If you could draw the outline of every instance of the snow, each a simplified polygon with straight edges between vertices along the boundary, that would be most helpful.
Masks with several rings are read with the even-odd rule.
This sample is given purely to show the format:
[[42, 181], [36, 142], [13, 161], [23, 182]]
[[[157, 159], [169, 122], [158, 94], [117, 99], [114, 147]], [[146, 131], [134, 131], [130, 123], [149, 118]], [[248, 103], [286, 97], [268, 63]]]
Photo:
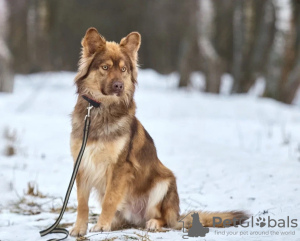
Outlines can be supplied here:
[[[230, 77], [224, 76], [223, 94], [219, 96], [200, 92], [202, 75], [194, 74], [195, 85], [182, 91], [175, 88], [179, 77], [175, 73], [165, 76], [159, 74], [152, 70], [141, 70], [139, 74], [139, 84], [135, 97], [138, 106], [137, 116], [154, 139], [160, 160], [176, 174], [182, 213], [192, 210], [220, 211], [233, 210], [246, 210], [256, 218], [260, 217], [277, 219], [300, 219], [300, 118], [299, 107], [285, 105], [269, 99], [258, 98], [253, 94], [228, 96]], [[0, 94], [0, 181], [1, 198], [0, 203], [0, 241], [19, 240], [25, 241], [48, 240], [49, 236], [39, 238], [39, 231], [51, 225], [56, 219], [71, 176], [73, 162], [69, 151], [70, 117], [76, 99], [75, 88], [73, 81], [75, 73], [65, 72], [16, 75], [15, 90], [13, 94]], [[189, 238], [195, 240], [300, 240], [299, 220], [296, 228], [272, 228], [255, 226], [255, 219], [253, 228], [234, 227], [223, 229], [211, 228], [205, 238]], [[100, 240], [116, 237], [120, 240], [141, 239], [141, 235], [153, 240], [182, 240], [182, 231], [170, 231], [163, 233], [152, 233], [141, 230], [130, 229], [116, 232], [98, 234], [88, 233], [90, 240]], [[62, 221], [69, 229], [76, 218], [76, 191], [74, 187], [67, 210]], [[35, 196], [26, 195], [29, 181], [36, 184], [40, 193]], [[99, 214], [101, 210], [95, 198], [90, 199], [91, 212]], [[13, 146], [16, 155], [8, 156], [4, 155], [7, 145]], [[271, 231], [289, 231], [285, 236], [280, 233], [271, 235]], [[4, 138], [3, 132], [14, 138]], [[254, 230], [261, 233], [251, 234]], [[67, 240], [76, 240], [70, 236]], [[90, 216], [95, 220], [96, 216]]]

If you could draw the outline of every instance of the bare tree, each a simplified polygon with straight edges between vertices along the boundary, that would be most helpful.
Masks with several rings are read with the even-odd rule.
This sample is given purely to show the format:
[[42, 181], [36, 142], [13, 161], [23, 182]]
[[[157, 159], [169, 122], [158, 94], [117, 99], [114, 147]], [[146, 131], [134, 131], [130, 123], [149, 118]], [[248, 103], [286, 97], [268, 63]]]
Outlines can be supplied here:
[[255, 82], [258, 75], [262, 75], [267, 62], [266, 59], [271, 49], [272, 43], [274, 39], [275, 25], [275, 12], [272, 0], [256, 1], [257, 0], [242, 1], [236, 0], [235, 4], [234, 33], [234, 51], [233, 70], [234, 84], [232, 90], [235, 93], [243, 93], [248, 92]]
[[235, 2], [231, 0], [221, 0], [223, 1], [216, 0], [212, 0], [212, 5], [214, 9], [214, 23], [215, 27], [213, 28], [212, 39], [213, 44], [217, 52], [221, 58], [223, 63], [225, 72], [230, 72], [232, 67], [233, 51], [233, 28], [234, 4]]
[[[263, 76], [266, 80], [266, 86], [264, 96], [270, 97], [286, 103], [291, 103], [300, 84], [298, 76], [300, 68], [300, 39], [299, 0], [204, 0], [180, 1], [175, 4], [173, 0], [155, 0], [151, 1], [131, 0], [131, 6], [122, 0], [109, 1], [101, 0], [70, 1], [50, 0], [0, 0], [0, 91], [12, 91], [13, 84], [11, 66], [14, 55], [13, 68], [20, 73], [27, 73], [40, 71], [63, 70], [75, 70], [82, 36], [86, 29], [92, 25], [109, 39], [117, 40], [131, 31], [140, 31], [143, 37], [143, 42], [140, 52], [140, 63], [143, 68], [152, 68], [163, 74], [178, 71], [180, 75], [179, 87], [188, 86], [190, 79], [190, 73], [201, 70], [204, 74], [206, 84], [205, 91], [219, 94], [222, 74], [227, 73], [232, 74], [234, 81], [231, 93], [246, 93], [254, 85], [257, 78]], [[293, 1], [293, 11], [291, 21], [287, 24], [289, 31], [282, 31], [277, 25], [282, 22], [279, 12], [290, 7], [282, 2]], [[10, 10], [9, 24], [4, 23], [8, 20], [7, 10], [7, 3]], [[4, 28], [10, 26], [9, 32]]]
[[222, 60], [213, 44], [212, 38], [213, 34], [213, 28], [215, 27], [213, 19], [215, 14], [213, 5], [211, 1], [207, 0], [199, 0], [198, 23], [198, 44], [201, 54], [203, 58], [204, 71], [206, 79], [206, 92], [217, 93], [220, 91], [221, 77], [223, 73], [223, 65]]
[[285, 60], [285, 64], [283, 66], [281, 79], [279, 87], [281, 91], [280, 90], [280, 95], [278, 100], [288, 104], [292, 103], [296, 93], [300, 85], [300, 44], [299, 40], [300, 38], [300, 6], [299, 2], [294, 0], [293, 3], [293, 10], [292, 19], [290, 23], [290, 31], [289, 38], [286, 42], [285, 54], [284, 56]]
[[3, 92], [12, 92], [13, 90], [14, 78], [12, 70], [12, 57], [7, 45], [6, 46], [7, 34], [7, 28], [6, 28], [8, 20], [8, 9], [7, 5], [6, 0], [0, 0], [0, 91]]
[[191, 72], [195, 70], [198, 66], [200, 69], [200, 55], [198, 46], [197, 41], [198, 36], [197, 31], [197, 8], [198, 6], [196, 1], [186, 1], [186, 6], [189, 12], [188, 22], [188, 26], [186, 27], [186, 31], [182, 38], [180, 45], [178, 68], [179, 73], [180, 77], [179, 83], [179, 87], [187, 87], [190, 82], [190, 76]]
[[270, 56], [270, 62], [266, 74], [266, 86], [264, 96], [267, 97], [273, 98], [282, 102], [290, 104], [293, 100], [298, 89], [300, 85], [300, 41], [299, 43], [300, 35], [300, 6], [297, 0], [293, 0], [292, 3], [292, 16], [290, 21], [288, 21], [289, 24], [288, 29], [278, 29], [274, 43], [272, 49]]

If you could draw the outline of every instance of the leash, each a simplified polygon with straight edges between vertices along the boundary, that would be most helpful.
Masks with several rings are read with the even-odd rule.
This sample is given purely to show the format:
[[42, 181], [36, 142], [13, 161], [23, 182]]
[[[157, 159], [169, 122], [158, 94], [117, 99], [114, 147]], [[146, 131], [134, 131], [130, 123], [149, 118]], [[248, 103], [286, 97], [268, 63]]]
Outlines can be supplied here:
[[58, 241], [63, 240], [67, 238], [70, 232], [66, 229], [57, 227], [59, 224], [62, 218], [67, 206], [69, 199], [78, 171], [80, 164], [86, 145], [88, 137], [89, 130], [90, 124], [90, 113], [92, 108], [95, 107], [95, 108], [100, 107], [100, 103], [88, 97], [83, 95], [82, 97], [89, 102], [89, 106], [87, 108], [87, 113], [85, 117], [85, 121], [83, 133], [83, 139], [81, 148], [76, 160], [70, 182], [66, 193], [61, 211], [58, 218], [57, 219], [53, 225], [46, 229], [41, 231], [40, 232], [41, 237], [53, 233], [60, 233], [65, 234], [65, 237], [58, 239], [54, 238], [52, 239], [47, 240], [49, 241]]

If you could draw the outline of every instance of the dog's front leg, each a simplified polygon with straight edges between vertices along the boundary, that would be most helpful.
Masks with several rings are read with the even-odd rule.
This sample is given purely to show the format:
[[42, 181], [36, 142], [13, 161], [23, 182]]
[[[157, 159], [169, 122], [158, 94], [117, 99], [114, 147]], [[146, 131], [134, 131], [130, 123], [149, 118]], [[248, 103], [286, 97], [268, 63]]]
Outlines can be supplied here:
[[78, 205], [77, 210], [77, 217], [76, 222], [70, 233], [71, 236], [81, 236], [85, 235], [87, 230], [88, 224], [88, 220], [89, 210], [88, 203], [90, 192], [90, 188], [84, 185], [83, 181], [81, 177], [81, 173], [78, 173], [77, 178], [76, 176], [77, 194]]
[[97, 224], [90, 230], [93, 232], [106, 231], [110, 231], [112, 222], [118, 207], [124, 199], [128, 188], [128, 179], [130, 175], [129, 172], [129, 166], [125, 163], [121, 165], [117, 163], [111, 167], [108, 173], [107, 184], [105, 193], [102, 204], [102, 211], [98, 219]]

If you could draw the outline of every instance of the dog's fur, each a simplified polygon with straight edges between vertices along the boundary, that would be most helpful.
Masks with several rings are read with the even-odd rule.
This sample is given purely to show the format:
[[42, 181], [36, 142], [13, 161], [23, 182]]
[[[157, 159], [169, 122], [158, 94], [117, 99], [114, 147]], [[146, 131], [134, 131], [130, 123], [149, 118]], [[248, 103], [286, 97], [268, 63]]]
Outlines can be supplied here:
[[[141, 41], [140, 33], [132, 32], [118, 43], [106, 41], [95, 28], [89, 28], [82, 42], [82, 56], [79, 63], [79, 70], [75, 80], [78, 93], [78, 98], [72, 116], [71, 151], [75, 161], [80, 150], [83, 134], [84, 117], [87, 111], [88, 102], [82, 98], [82, 94], [101, 103], [100, 108], [94, 108], [91, 112], [91, 125], [88, 140], [76, 180], [78, 205], [76, 222], [71, 232], [72, 237], [86, 234], [88, 222], [88, 200], [92, 188], [96, 189], [102, 208], [102, 212], [96, 225], [90, 231], [106, 231], [119, 229], [127, 225], [141, 226], [151, 230], [158, 230], [162, 227], [180, 228], [179, 217], [179, 200], [175, 178], [173, 173], [161, 163], [157, 156], [155, 145], [150, 135], [135, 116], [136, 105], [133, 98], [137, 81], [137, 54]], [[214, 213], [200, 213], [200, 220], [204, 226], [211, 226]], [[224, 218], [245, 217], [244, 213], [227, 212], [229, 213], [216, 213]], [[119, 91], [114, 90], [113, 86], [115, 82], [123, 84], [123, 89]]]

